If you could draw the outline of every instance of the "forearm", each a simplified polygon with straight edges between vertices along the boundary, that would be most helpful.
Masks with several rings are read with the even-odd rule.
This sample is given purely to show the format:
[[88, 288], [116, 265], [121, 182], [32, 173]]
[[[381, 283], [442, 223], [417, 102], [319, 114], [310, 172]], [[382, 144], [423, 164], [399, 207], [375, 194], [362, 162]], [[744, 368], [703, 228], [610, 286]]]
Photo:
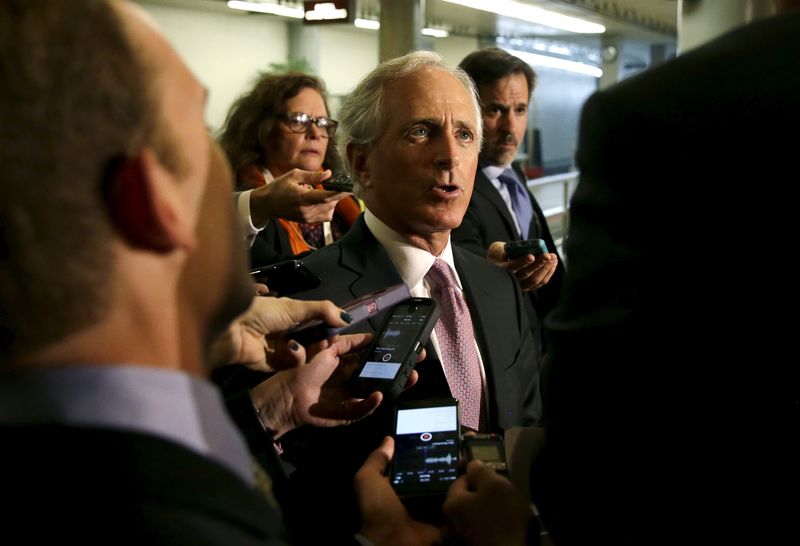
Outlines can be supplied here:
[[286, 377], [291, 372], [286, 371], [277, 373], [250, 390], [250, 398], [262, 425], [272, 436], [276, 440], [299, 425], [293, 415], [293, 406], [294, 398]]

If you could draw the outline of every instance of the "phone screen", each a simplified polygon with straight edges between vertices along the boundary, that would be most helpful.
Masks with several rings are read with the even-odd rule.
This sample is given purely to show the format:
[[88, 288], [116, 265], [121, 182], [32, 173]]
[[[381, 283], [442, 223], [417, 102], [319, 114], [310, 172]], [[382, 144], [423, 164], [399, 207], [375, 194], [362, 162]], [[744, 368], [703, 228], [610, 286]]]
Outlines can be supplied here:
[[450, 485], [458, 476], [458, 464], [460, 447], [457, 402], [453, 400], [447, 404], [428, 407], [398, 408], [396, 420], [395, 441], [395, 453], [393, 463], [392, 484], [399, 494], [433, 494], [446, 492]]
[[426, 323], [429, 313], [428, 307], [415, 304], [402, 304], [396, 306], [387, 324], [377, 340], [371, 353], [357, 377], [364, 379], [375, 379], [390, 380], [394, 379], [401, 367], [408, 353], [409, 347], [414, 344]]

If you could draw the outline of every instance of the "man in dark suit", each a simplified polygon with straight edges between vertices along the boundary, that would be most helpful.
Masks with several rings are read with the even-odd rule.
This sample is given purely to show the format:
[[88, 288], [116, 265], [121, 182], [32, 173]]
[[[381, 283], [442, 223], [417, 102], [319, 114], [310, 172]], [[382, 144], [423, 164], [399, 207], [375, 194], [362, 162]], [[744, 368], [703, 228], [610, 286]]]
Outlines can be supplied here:
[[[527, 307], [539, 358], [543, 357], [545, 350], [542, 334], [542, 319], [558, 302], [564, 270], [542, 209], [527, 187], [527, 177], [519, 166], [513, 162], [526, 133], [530, 99], [536, 83], [536, 74], [527, 63], [499, 48], [492, 47], [478, 50], [465, 57], [459, 65], [474, 81], [478, 90], [483, 115], [484, 137], [471, 200], [463, 221], [452, 233], [453, 243], [514, 272], [528, 297]], [[535, 238], [545, 240], [548, 252], [535, 256], [531, 255], [509, 260], [503, 249], [504, 242]]]
[[[747, 25], [591, 97], [583, 108], [578, 154], [581, 179], [573, 198], [564, 295], [545, 325], [553, 343], [544, 379], [547, 444], [534, 467], [531, 491], [555, 544], [797, 544], [798, 399], [796, 366], [785, 359], [795, 352], [795, 325], [778, 317], [774, 306], [798, 301], [793, 249], [796, 201], [781, 197], [783, 182], [796, 176], [796, 139], [786, 137], [800, 126], [799, 96], [800, 12], [793, 11]], [[502, 519], [482, 524], [503, 525]]]
[[[245, 443], [228, 416], [219, 392], [208, 380], [205, 356], [217, 334], [251, 303], [254, 287], [247, 274], [243, 239], [230, 204], [231, 171], [223, 155], [208, 135], [204, 121], [205, 90], [140, 9], [121, 1], [7, 0], [0, 5], [0, 160], [6, 166], [0, 175], [0, 450], [3, 490], [8, 499], [3, 520], [4, 534], [30, 543], [279, 545], [288, 543], [281, 515], [268, 488], [269, 478], [254, 468]], [[388, 442], [358, 476], [368, 538], [381, 534], [398, 537], [414, 531], [414, 523], [394, 516], [380, 462], [392, 455]], [[317, 383], [337, 368], [342, 350], [334, 345], [316, 354], [329, 362], [321, 369], [311, 362], [277, 375], [284, 378], [315, 374]], [[295, 413], [279, 421], [289, 426], [305, 420], [296, 402], [282, 411]], [[263, 323], [251, 339], [263, 348]], [[241, 355], [242, 351], [229, 347], [221, 352]], [[302, 347], [288, 348], [303, 355]]]
[[[457, 278], [469, 309], [474, 339], [465, 350], [476, 350], [480, 359], [476, 381], [481, 392], [480, 416], [470, 428], [487, 431], [540, 422], [537, 366], [533, 354], [533, 342], [519, 286], [512, 274], [450, 243], [450, 230], [459, 225], [469, 202], [481, 136], [480, 113], [472, 83], [464, 73], [446, 67], [434, 52], [418, 52], [381, 64], [350, 93], [340, 113], [340, 135], [348, 166], [358, 184], [356, 192], [368, 209], [343, 239], [306, 257], [303, 262], [324, 280], [319, 288], [297, 296], [310, 299], [329, 298], [339, 305], [377, 289], [404, 282], [415, 296], [430, 296], [432, 287], [428, 271], [439, 258]], [[394, 405], [384, 402], [373, 415], [345, 429], [303, 431], [300, 449], [291, 444], [301, 438], [286, 438], [284, 455], [299, 467], [291, 478], [309, 503], [346, 505], [349, 476], [382, 436], [390, 432]], [[438, 336], [435, 331], [424, 361], [418, 364], [419, 382], [402, 397], [451, 396], [452, 383], [443, 368]], [[362, 326], [367, 331], [375, 331], [383, 317], [383, 313]], [[324, 488], [319, 482], [333, 480], [340, 485]], [[341, 455], [339, 462], [329, 456], [332, 452]], [[322, 492], [335, 490], [335, 499]]]

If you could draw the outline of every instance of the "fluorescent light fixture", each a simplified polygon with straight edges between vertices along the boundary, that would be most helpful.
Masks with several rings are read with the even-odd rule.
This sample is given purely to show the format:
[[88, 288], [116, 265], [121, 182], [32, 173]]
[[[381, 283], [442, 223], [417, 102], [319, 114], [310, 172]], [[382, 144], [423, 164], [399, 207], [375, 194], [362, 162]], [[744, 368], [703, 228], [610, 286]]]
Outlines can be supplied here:
[[378, 30], [380, 27], [380, 22], [376, 20], [356, 18], [354, 21], [354, 25], [359, 28], [373, 30]]
[[228, 0], [227, 7], [234, 9], [270, 14], [294, 18], [303, 19], [304, 15], [304, 8], [294, 8], [282, 5], [272, 3], [254, 2], [234, 0]]
[[444, 38], [449, 36], [449, 32], [447, 30], [427, 27], [421, 30], [421, 34], [438, 38]]
[[511, 0], [494, 0], [490, 2], [485, 0], [443, 0], [446, 2], [522, 20], [541, 25], [576, 33], [602, 33], [606, 30], [604, 26], [581, 19], [564, 15]]
[[559, 58], [550, 56], [504, 48], [511, 54], [518, 57], [531, 65], [552, 68], [592, 76], [598, 78], [602, 76], [603, 72], [600, 68], [584, 63]]
[[325, 2], [327, 3], [316, 4], [313, 11], [309, 11], [305, 13], [305, 19], [311, 21], [329, 20], [346, 19], [348, 15], [347, 9], [337, 9], [333, 2]]

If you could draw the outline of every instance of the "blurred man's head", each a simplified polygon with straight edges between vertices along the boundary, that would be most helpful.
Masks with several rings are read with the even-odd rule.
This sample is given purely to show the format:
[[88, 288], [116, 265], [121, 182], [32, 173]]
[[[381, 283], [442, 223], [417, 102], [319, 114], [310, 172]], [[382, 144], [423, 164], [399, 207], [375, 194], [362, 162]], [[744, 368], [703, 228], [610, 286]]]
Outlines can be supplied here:
[[438, 55], [430, 52], [416, 52], [383, 63], [366, 76], [348, 96], [341, 110], [341, 147], [347, 154], [347, 162], [360, 188], [360, 194], [370, 211], [395, 230], [404, 235], [426, 239], [437, 233], [447, 233], [460, 224], [470, 200], [481, 137], [480, 113], [472, 82], [463, 72], [446, 67]]
[[[145, 286], [155, 279], [127, 282], [137, 278], [130, 264], [175, 275], [162, 277], [158, 291], [173, 292], [173, 300], [160, 302], [164, 309], [175, 308], [202, 329], [234, 311], [222, 312], [224, 305], [245, 277], [243, 257], [234, 257], [237, 238], [231, 216], [230, 174], [218, 151], [212, 145], [204, 126], [205, 91], [158, 32], [135, 7], [125, 3], [88, 0], [78, 2], [10, 0], [0, 3], [0, 119], [0, 159], [5, 165], [0, 180], [0, 355], [30, 353], [90, 328], [129, 307], [149, 308]], [[215, 233], [198, 222], [221, 221]], [[208, 268], [180, 276], [193, 263]]]
[[536, 84], [536, 76], [532, 68], [525, 62], [501, 49], [492, 47], [478, 50], [465, 57], [459, 65], [473, 80], [477, 87], [481, 103], [485, 136], [481, 153], [481, 161], [494, 165], [509, 165], [513, 160], [520, 145], [523, 141], [527, 127], [529, 105], [531, 94]]

